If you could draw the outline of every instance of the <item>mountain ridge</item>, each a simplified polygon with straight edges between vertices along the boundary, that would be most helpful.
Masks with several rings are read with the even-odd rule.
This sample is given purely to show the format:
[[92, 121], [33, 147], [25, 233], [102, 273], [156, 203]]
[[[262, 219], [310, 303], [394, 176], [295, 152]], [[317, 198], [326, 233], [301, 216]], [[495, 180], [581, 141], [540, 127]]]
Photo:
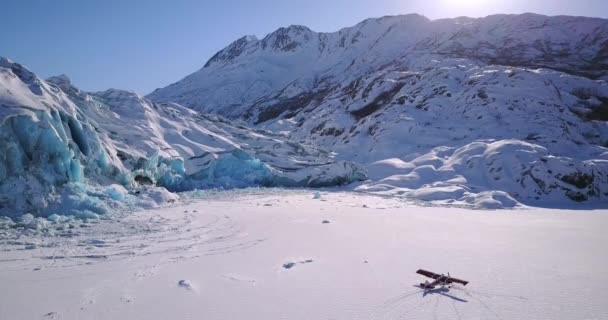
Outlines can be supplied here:
[[[260, 40], [250, 39], [228, 47], [233, 54], [220, 54], [205, 67], [170, 86], [152, 93], [147, 97], [156, 101], [171, 100], [190, 108], [246, 121], [249, 125], [287, 134], [293, 139], [312, 142], [337, 153], [337, 158], [365, 164], [377, 180], [359, 188], [368, 191], [407, 195], [416, 199], [463, 199], [482, 190], [502, 190], [519, 202], [559, 201], [565, 197], [572, 199], [602, 198], [606, 197], [608, 129], [603, 115], [608, 109], [608, 19], [523, 14], [432, 20], [419, 15], [391, 16], [367, 20], [332, 33], [318, 33], [299, 27], [278, 29]], [[566, 176], [582, 175], [596, 176], [593, 190], [576, 190], [563, 183]], [[495, 159], [490, 150], [502, 150], [503, 155]], [[507, 176], [496, 175], [506, 167], [511, 167]], [[462, 161], [471, 163], [471, 168], [458, 167]], [[504, 163], [496, 168], [489, 163]], [[278, 44], [263, 46], [264, 41]]]
[[[261, 40], [243, 37], [216, 53], [200, 70], [165, 88], [156, 90], [147, 96], [156, 101], [174, 101], [196, 109], [227, 114], [222, 108], [229, 106], [250, 103], [267, 94], [280, 89], [297, 79], [305, 78], [309, 82], [328, 73], [334, 75], [359, 69], [363, 73], [409, 55], [414, 59], [422, 55], [436, 55], [448, 58], [467, 58], [480, 60], [484, 63], [537, 68], [542, 67], [595, 78], [606, 77], [608, 68], [608, 19], [561, 16], [550, 17], [533, 14], [511, 15], [495, 15], [482, 18], [467, 18], [467, 24], [462, 23], [463, 18], [432, 20], [416, 14], [367, 19], [351, 27], [328, 33], [317, 33], [305, 27], [295, 26], [279, 29], [268, 34]], [[540, 41], [544, 36], [545, 30], [557, 30], [550, 34], [554, 41]], [[494, 44], [487, 40], [491, 32], [496, 39]], [[524, 34], [530, 39], [517, 40]], [[239, 72], [235, 77], [230, 77], [230, 72]], [[251, 61], [259, 61], [257, 66], [252, 65]], [[367, 64], [371, 67], [366, 69], [360, 64]], [[240, 64], [242, 70], [238, 71], [236, 64]], [[582, 33], [587, 36], [577, 40]]]

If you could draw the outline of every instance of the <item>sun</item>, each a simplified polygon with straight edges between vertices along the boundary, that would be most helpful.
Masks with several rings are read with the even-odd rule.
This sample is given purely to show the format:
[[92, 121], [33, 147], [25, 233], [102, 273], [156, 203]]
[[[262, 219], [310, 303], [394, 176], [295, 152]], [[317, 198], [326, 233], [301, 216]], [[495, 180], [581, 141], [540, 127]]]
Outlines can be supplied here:
[[482, 13], [487, 11], [491, 5], [496, 5], [496, 1], [492, 0], [442, 0], [438, 2], [443, 12], [444, 11], [451, 14], [452, 17], [461, 15], [470, 16], [476, 16]]
[[485, 0], [444, 0], [444, 2], [454, 6], [472, 6], [488, 4], [491, 1]]

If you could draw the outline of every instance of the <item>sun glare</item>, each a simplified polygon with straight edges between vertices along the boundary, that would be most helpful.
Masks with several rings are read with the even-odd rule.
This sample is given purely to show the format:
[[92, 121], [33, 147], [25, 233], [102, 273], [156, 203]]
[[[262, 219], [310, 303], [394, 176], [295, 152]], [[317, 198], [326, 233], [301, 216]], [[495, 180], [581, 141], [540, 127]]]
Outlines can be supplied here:
[[442, 0], [440, 6], [445, 10], [452, 13], [451, 17], [452, 16], [464, 15], [469, 16], [476, 16], [483, 12], [485, 8], [493, 2], [492, 0]]

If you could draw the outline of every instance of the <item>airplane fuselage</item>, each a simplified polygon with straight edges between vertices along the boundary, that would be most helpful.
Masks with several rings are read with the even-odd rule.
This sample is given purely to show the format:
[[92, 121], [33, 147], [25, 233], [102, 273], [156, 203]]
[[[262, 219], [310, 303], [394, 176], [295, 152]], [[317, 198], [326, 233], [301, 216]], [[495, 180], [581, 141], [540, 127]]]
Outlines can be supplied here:
[[435, 288], [438, 286], [444, 287], [444, 286], [448, 285], [448, 286], [454, 283], [459, 283], [463, 285], [467, 285], [468, 281], [458, 279], [450, 276], [449, 272], [448, 275], [440, 274], [435, 273], [421, 269], [419, 269], [416, 273], [423, 275], [430, 278], [435, 279], [431, 284], [428, 280], [420, 284], [420, 287], [426, 290]]
[[429, 281], [425, 281], [425, 283], [420, 283], [420, 287], [427, 290], [432, 289], [434, 289], [438, 286], [442, 286], [450, 285], [453, 283], [448, 276], [441, 276], [432, 283], [427, 282]]

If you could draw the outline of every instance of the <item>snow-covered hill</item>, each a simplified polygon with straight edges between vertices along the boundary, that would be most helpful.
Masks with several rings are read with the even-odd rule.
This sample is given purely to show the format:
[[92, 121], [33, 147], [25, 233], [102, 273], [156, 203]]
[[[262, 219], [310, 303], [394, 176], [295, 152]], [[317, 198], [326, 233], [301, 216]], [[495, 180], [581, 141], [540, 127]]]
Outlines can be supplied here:
[[208, 116], [172, 103], [154, 103], [132, 92], [111, 89], [103, 92], [91, 93], [84, 92], [73, 86], [66, 76], [53, 77], [44, 81], [22, 66], [7, 59], [0, 58], [0, 216], [16, 216], [26, 213], [42, 216], [65, 214], [93, 217], [117, 207], [151, 207], [163, 202], [174, 202], [178, 197], [171, 192], [213, 187], [278, 186], [307, 186], [314, 187], [339, 185], [364, 178], [365, 174], [358, 166], [348, 162], [334, 160], [331, 153], [307, 144], [290, 141], [283, 136], [234, 124], [215, 116]]
[[420, 15], [393, 16], [367, 20], [334, 33], [318, 33], [300, 25], [282, 28], [259, 40], [252, 36], [243, 37], [216, 54], [198, 71], [176, 83], [148, 95], [154, 102], [173, 101], [193, 109], [216, 113], [272, 131], [287, 133], [294, 139], [313, 143], [336, 152], [339, 159], [354, 161], [368, 166], [371, 179], [359, 186], [359, 190], [401, 195], [407, 198], [494, 207], [512, 206], [518, 202], [551, 205], [590, 200], [605, 201], [608, 196], [608, 83], [608, 20], [591, 18], [525, 14], [521, 15], [497, 15], [479, 19], [461, 18], [432, 21]]

